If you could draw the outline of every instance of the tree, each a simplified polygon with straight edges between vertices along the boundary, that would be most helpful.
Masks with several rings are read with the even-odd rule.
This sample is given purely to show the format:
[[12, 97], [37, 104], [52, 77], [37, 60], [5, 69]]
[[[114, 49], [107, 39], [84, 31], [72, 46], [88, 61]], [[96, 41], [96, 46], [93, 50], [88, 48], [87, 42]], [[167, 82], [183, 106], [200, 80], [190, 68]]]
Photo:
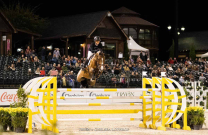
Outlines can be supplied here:
[[129, 58], [129, 51], [127, 41], [124, 43], [124, 56], [125, 60], [128, 60]]
[[19, 2], [14, 2], [7, 5], [2, 1], [0, 0], [2, 7], [0, 7], [0, 9], [14, 26], [16, 28], [24, 30], [31, 32], [37, 33], [41, 34], [43, 31], [49, 24], [48, 20], [46, 18], [42, 18], [38, 15], [35, 14], [36, 7], [26, 6], [22, 4]]
[[189, 57], [193, 60], [194, 60], [196, 56], [195, 51], [195, 46], [192, 44], [190, 47]]
[[169, 50], [170, 51], [169, 54], [169, 58], [172, 57], [173, 58], [174, 57], [174, 53], [175, 45], [174, 40], [172, 40], [172, 44]]

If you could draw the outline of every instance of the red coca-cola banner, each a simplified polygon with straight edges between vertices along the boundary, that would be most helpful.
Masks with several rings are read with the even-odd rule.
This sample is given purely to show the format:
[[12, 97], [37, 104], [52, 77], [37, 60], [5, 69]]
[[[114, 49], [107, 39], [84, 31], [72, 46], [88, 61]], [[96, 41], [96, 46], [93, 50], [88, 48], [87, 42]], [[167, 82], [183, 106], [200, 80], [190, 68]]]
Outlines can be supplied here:
[[0, 89], [0, 106], [9, 105], [14, 102], [17, 101], [18, 101], [17, 93], [17, 89]]

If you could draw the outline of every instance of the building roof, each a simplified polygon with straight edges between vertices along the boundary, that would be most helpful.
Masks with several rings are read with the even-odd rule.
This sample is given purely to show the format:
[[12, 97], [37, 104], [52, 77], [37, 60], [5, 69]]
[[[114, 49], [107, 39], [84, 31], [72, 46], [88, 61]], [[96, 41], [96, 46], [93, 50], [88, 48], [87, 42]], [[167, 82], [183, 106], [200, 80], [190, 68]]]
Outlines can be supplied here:
[[119, 17], [115, 17], [116, 21], [121, 25], [142, 25], [153, 26], [158, 27], [158, 26], [141, 18], [139, 17], [135, 17], [131, 16], [133, 17], [129, 16], [130, 17], [126, 16], [123, 16]]
[[112, 10], [112, 14], [129, 14], [140, 15], [140, 14], [125, 7], [122, 7], [120, 8], [113, 11]]
[[148, 21], [143, 19], [139, 16], [140, 14], [125, 7], [122, 7], [118, 9], [113, 11], [112, 13], [114, 16], [117, 22], [121, 25], [142, 25], [149, 26], [160, 27]]
[[[96, 12], [92, 13], [82, 14], [77, 15], [60, 17], [54, 18], [49, 19], [50, 25], [47, 29], [47, 30], [43, 35], [42, 39], [62, 38], [81, 36], [85, 36], [90, 37], [92, 33], [96, 30], [97, 26], [102, 22], [109, 12], [110, 11], [102, 11], [100, 12]], [[122, 30], [116, 21], [114, 20], [115, 22], [121, 30]], [[126, 34], [125, 36], [128, 38]], [[125, 34], [123, 31], [122, 32]]]
[[194, 45], [195, 46], [195, 50], [208, 50], [208, 31], [200, 31], [196, 32], [188, 32], [182, 33], [179, 37], [179, 41], [178, 43], [179, 47], [179, 51], [183, 51], [190, 50], [191, 45]]
[[42, 35], [35, 33], [24, 30], [16, 28], [14, 26], [2, 11], [0, 9], [0, 16], [9, 27], [14, 33], [23, 32], [21, 33], [31, 34], [29, 35], [39, 36], [39, 37]]

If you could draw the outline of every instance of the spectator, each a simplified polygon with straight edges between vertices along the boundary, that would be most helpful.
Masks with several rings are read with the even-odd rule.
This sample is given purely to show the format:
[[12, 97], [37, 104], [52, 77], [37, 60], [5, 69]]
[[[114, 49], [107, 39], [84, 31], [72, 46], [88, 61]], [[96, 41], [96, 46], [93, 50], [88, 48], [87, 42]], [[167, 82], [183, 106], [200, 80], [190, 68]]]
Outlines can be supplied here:
[[28, 70], [28, 76], [32, 76], [33, 74], [30, 68]]
[[61, 56], [59, 50], [59, 48], [55, 48], [53, 55], [54, 57], [54, 54], [57, 59]]
[[[149, 65], [150, 67], [151, 63], [151, 62], [149, 58], [147, 58], [147, 65]], [[160, 64], [160, 63], [159, 62], [159, 64]]]
[[17, 68], [21, 68], [22, 66], [22, 62], [21, 64], [20, 59], [18, 59], [16, 65]]
[[199, 81], [204, 82], [205, 82], [206, 78], [202, 75], [204, 74], [202, 72], [200, 78], [199, 76]]
[[179, 80], [180, 85], [184, 86], [185, 80], [184, 81], [184, 76], [181, 76]]
[[56, 63], [57, 65], [58, 61], [58, 58], [57, 60], [56, 54], [54, 54], [52, 60], [51, 59], [52, 63]]
[[43, 66], [41, 71], [40, 69], [40, 76], [42, 77], [46, 75], [45, 68]]
[[115, 64], [117, 65], [114, 67], [114, 74], [119, 74], [121, 69], [120, 70], [119, 64]]
[[174, 64], [177, 64], [178, 63], [176, 58], [174, 56]]
[[52, 61], [53, 56], [52, 55], [50, 51], [47, 57], [47, 62], [51, 63]]
[[[63, 78], [62, 73], [59, 73], [57, 76], [57, 84], [59, 88], [62, 88], [63, 84]], [[65, 86], [66, 86], [66, 85], [65, 84]]]
[[34, 61], [34, 59], [32, 55], [31, 55], [29, 59], [29, 61], [33, 63]]
[[57, 65], [56, 70], [58, 70], [59, 73], [62, 69], [60, 64], [58, 64], [58, 67]]
[[15, 65], [13, 64], [11, 64], [11, 67], [10, 67], [12, 71], [15, 71]]
[[46, 51], [45, 46], [43, 46], [41, 51], [41, 55], [42, 61], [46, 62], [45, 61]]
[[52, 76], [57, 76], [58, 75], [58, 71], [54, 69], [56, 68], [53, 67], [49, 72], [49, 75]]
[[134, 64], [132, 68], [134, 70], [132, 71], [137, 71], [138, 70], [136, 66], [136, 64]]
[[130, 71], [129, 67], [126, 65], [122, 68], [124, 68], [124, 71]]
[[31, 53], [31, 50], [29, 45], [25, 51], [26, 58], [27, 57], [29, 57]]
[[170, 59], [168, 61], [169, 64], [174, 64], [174, 60], [172, 60], [171, 56]]
[[73, 55], [72, 57], [72, 65], [75, 65], [77, 61], [76, 62], [76, 57], [73, 58]]
[[48, 62], [45, 67], [45, 69], [46, 75], [52, 68], [49, 63], [50, 62]]
[[40, 68], [38, 67], [35, 72], [36, 75], [40, 75]]
[[62, 68], [63, 72], [67, 72], [68, 68], [66, 67], [66, 63], [63, 63], [63, 64]]
[[28, 58], [26, 56], [23, 60], [23, 62], [29, 63], [28, 62]]

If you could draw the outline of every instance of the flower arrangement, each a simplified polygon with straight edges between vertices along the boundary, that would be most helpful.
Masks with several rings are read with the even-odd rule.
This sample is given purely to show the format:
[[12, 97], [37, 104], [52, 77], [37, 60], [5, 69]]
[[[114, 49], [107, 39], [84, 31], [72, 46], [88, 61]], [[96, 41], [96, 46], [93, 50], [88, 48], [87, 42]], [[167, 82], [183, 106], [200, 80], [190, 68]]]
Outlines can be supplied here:
[[188, 114], [187, 122], [190, 127], [194, 129], [198, 129], [198, 130], [203, 126], [201, 125], [206, 124], [205, 121], [205, 119], [203, 107], [196, 106], [194, 107], [188, 107], [187, 110], [187, 116]]

